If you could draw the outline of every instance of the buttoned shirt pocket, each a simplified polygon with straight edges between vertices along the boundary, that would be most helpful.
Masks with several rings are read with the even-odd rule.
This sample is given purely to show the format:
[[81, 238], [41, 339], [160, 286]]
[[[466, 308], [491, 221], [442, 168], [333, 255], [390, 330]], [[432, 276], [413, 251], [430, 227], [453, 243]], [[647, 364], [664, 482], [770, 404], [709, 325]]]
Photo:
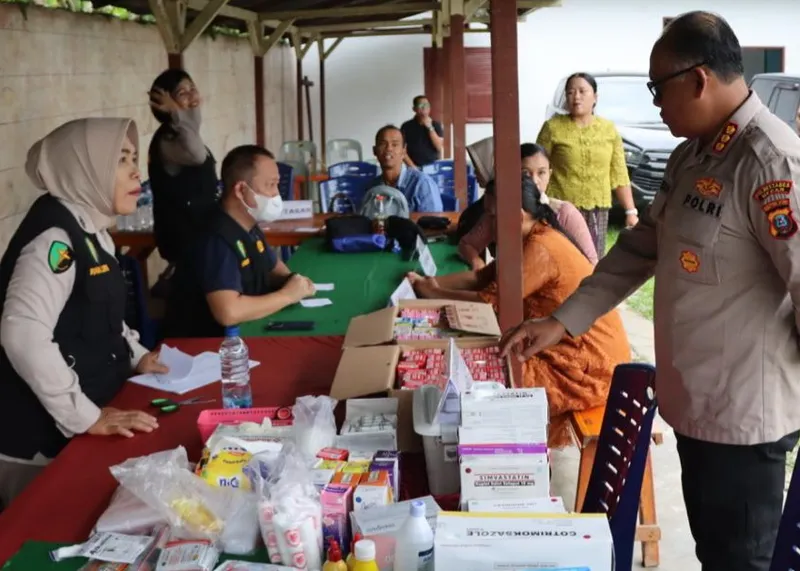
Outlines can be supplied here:
[[692, 206], [697, 198], [687, 194], [685, 197], [676, 197], [679, 203], [675, 205], [675, 212], [670, 223], [673, 227], [676, 269], [679, 279], [699, 284], [710, 285], [719, 285], [720, 277], [717, 247], [722, 221], [721, 214], [724, 204], [707, 202], [701, 203], [702, 211]]

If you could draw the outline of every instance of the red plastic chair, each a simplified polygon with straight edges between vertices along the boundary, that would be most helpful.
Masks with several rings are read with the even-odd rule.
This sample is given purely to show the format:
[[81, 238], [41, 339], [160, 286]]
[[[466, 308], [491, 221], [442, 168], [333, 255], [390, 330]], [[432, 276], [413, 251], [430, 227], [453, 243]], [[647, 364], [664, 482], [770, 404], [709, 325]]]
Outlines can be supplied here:
[[650, 442], [653, 422], [657, 408], [655, 393], [655, 368], [650, 365], [631, 363], [617, 366], [614, 372], [602, 425], [598, 440], [597, 450], [582, 509], [582, 513], [604, 513], [608, 516], [614, 544], [616, 571], [630, 571], [632, 567], [634, 542], [642, 483]]

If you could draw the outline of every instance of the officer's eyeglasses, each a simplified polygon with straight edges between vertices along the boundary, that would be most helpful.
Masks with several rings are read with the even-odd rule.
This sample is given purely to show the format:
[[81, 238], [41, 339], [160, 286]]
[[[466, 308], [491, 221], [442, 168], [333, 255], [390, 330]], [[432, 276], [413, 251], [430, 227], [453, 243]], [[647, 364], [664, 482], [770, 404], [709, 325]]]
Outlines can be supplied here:
[[698, 68], [707, 64], [705, 62], [701, 62], [658, 79], [650, 81], [646, 84], [648, 89], [653, 97], [655, 103], [659, 103], [663, 97], [662, 86], [669, 81], [676, 78], [693, 71]]

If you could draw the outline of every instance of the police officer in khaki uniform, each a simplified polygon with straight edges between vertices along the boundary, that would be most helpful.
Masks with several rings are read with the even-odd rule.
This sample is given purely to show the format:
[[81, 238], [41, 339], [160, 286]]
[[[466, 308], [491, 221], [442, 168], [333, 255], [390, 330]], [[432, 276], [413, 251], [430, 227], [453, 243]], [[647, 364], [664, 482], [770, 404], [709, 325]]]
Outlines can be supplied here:
[[31, 181], [45, 192], [33, 204], [13, 236], [0, 262], [0, 427], [0, 506], [8, 504], [76, 434], [133, 436], [134, 431], [150, 432], [158, 426], [155, 418], [146, 412], [121, 410], [107, 406], [135, 368], [138, 372], [167, 372], [156, 356], [138, 343], [138, 334], [124, 324], [126, 288], [108, 230], [117, 215], [134, 213], [141, 188], [137, 159], [138, 137], [136, 126], [130, 119], [94, 118], [68, 122], [34, 145], [28, 153], [26, 168]]
[[517, 352], [522, 359], [556, 343], [564, 335], [581, 336], [595, 320], [620, 303], [650, 277], [655, 276], [655, 328], [658, 400], [662, 417], [675, 429], [687, 514], [703, 571], [755, 571], [768, 570], [782, 510], [786, 453], [797, 443], [800, 424], [800, 337], [800, 234], [798, 230], [798, 185], [800, 181], [800, 138], [746, 88], [740, 44], [728, 24], [717, 15], [693, 11], [672, 21], [651, 53], [649, 86], [663, 118], [674, 135], [688, 138], [671, 155], [663, 184], [648, 213], [634, 229], [622, 233], [616, 245], [578, 289], [549, 319], [522, 323], [503, 339], [503, 350]]

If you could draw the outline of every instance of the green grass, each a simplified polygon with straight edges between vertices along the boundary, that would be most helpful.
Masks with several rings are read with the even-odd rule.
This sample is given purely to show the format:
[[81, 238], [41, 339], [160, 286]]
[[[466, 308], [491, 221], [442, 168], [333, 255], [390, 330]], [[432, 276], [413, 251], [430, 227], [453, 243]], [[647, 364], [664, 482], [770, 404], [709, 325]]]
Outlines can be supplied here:
[[[632, 310], [650, 320], [653, 320], [653, 295], [654, 283], [652, 277], [638, 290], [628, 298], [627, 304]], [[615, 244], [619, 234], [620, 229], [617, 227], [609, 227], [606, 240], [606, 252]]]

